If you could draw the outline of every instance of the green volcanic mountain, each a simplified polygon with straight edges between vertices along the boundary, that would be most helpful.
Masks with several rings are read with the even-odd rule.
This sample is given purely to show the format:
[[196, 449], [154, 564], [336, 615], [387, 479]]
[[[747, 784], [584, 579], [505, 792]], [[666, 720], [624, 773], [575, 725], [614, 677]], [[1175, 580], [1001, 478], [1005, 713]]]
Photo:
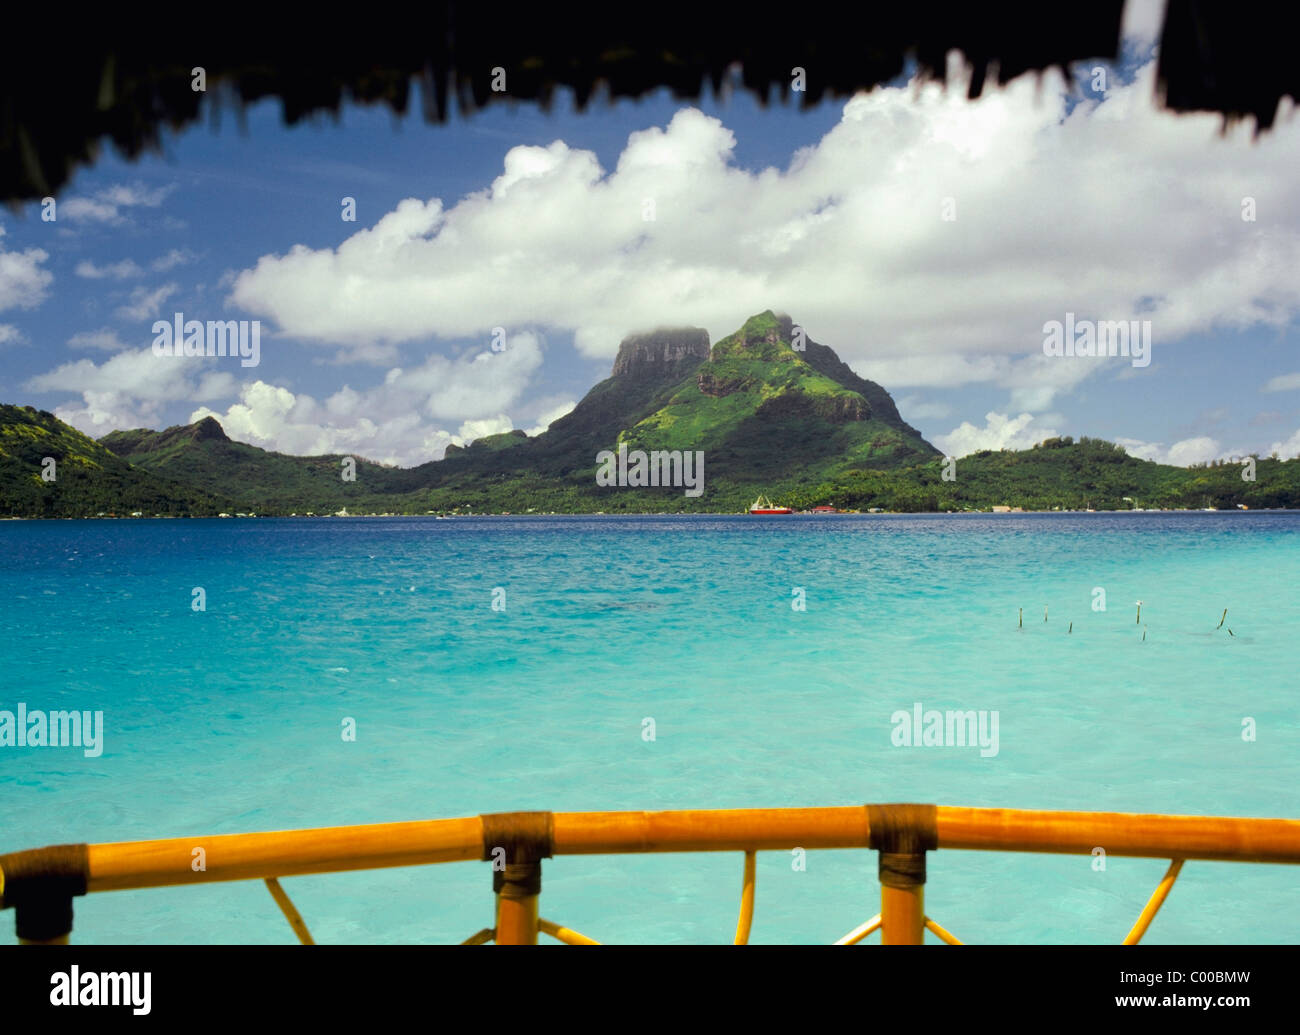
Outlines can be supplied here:
[[229, 440], [217, 419], [208, 417], [192, 425], [172, 427], [160, 432], [139, 429], [113, 432], [101, 439], [102, 446], [138, 469], [240, 502], [238, 510], [264, 513], [321, 510], [330, 512], [381, 495], [408, 492], [417, 486], [407, 471], [385, 467], [360, 458], [351, 458], [356, 480], [345, 480], [343, 455], [296, 457]]
[[[811, 486], [862, 469], [888, 469], [933, 458], [938, 453], [901, 416], [885, 389], [854, 374], [829, 348], [797, 335], [790, 319], [766, 311], [710, 348], [707, 331], [696, 327], [667, 327], [626, 337], [620, 345], [610, 377], [593, 387], [575, 408], [534, 439], [517, 430], [448, 449], [443, 460], [399, 470], [355, 458], [355, 481], [342, 478], [344, 456], [294, 457], [231, 441], [213, 418], [159, 432], [142, 430], [112, 432], [101, 441], [106, 449], [136, 469], [232, 501], [242, 510], [260, 513], [331, 512], [345, 506], [353, 510], [417, 512], [432, 510], [552, 510], [741, 509], [757, 493]], [[596, 456], [624, 444], [630, 449], [699, 451], [705, 454], [704, 494], [685, 502], [681, 490], [662, 489], [649, 501], [645, 493], [595, 485]]]
[[[1300, 506], [1300, 463], [1258, 459], [1255, 481], [1244, 481], [1237, 463], [1185, 469], [1139, 460], [1101, 439], [1054, 439], [1024, 451], [985, 451], [960, 459], [953, 470], [902, 416], [884, 388], [853, 373], [830, 348], [810, 340], [787, 318], [767, 310], [710, 347], [707, 332], [695, 327], [669, 327], [629, 336], [621, 343], [610, 377], [593, 387], [573, 410], [535, 438], [516, 431], [485, 437], [414, 468], [395, 468], [341, 455], [297, 457], [231, 441], [214, 418], [163, 430], [114, 431], [98, 443], [42, 411], [0, 406], [0, 516], [94, 516], [98, 514], [334, 513], [527, 512], [739, 512], [760, 492], [797, 509], [827, 504], [846, 509], [913, 511], [986, 509], [998, 505], [1040, 509]], [[703, 452], [704, 492], [692, 498], [679, 487], [600, 486], [596, 480], [599, 452]], [[50, 483], [40, 476], [47, 456], [56, 460], [57, 478]]]
[[98, 442], [57, 419], [50, 413], [27, 407], [0, 405], [0, 515], [38, 517], [94, 516], [101, 513], [123, 516], [138, 512], [147, 516], [207, 514], [234, 508], [233, 499], [189, 483], [183, 484], [135, 467]]
[[[610, 377], [594, 386], [570, 413], [553, 422], [545, 432], [532, 440], [516, 432], [477, 441], [463, 451], [449, 449], [444, 462], [447, 470], [436, 475], [440, 483], [446, 477], [459, 482], [479, 474], [487, 478], [509, 472], [521, 475], [533, 474], [586, 491], [594, 489], [595, 456], [600, 450], [614, 448], [621, 433], [661, 407], [684, 379], [688, 379], [709, 357], [708, 333], [701, 328], [662, 328], [646, 334], [630, 335], [622, 341]], [[493, 459], [472, 455], [483, 446], [495, 452], [510, 449]]]
[[[512, 432], [449, 451], [443, 462], [416, 468], [436, 508], [638, 511], [671, 509], [740, 510], [757, 494], [795, 483], [810, 486], [857, 469], [887, 469], [931, 459], [939, 453], [902, 419], [885, 389], [856, 375], [826, 346], [801, 338], [795, 348], [793, 322], [769, 311], [750, 318], [741, 329], [709, 348], [707, 331], [696, 327], [663, 328], [626, 337], [621, 343], [610, 377], [593, 387], [575, 408], [534, 439]], [[623, 445], [630, 450], [702, 451], [705, 455], [705, 490], [698, 500], [686, 500], [680, 487], [640, 491], [595, 485], [596, 454]], [[501, 506], [506, 485], [515, 493], [513, 504]]]
[[750, 318], [740, 330], [714, 344], [708, 358], [677, 383], [667, 401], [623, 432], [618, 439], [632, 449], [703, 450], [712, 476], [738, 482], [782, 481], [796, 474], [821, 477], [856, 468], [887, 469], [937, 456], [939, 452], [902, 419], [888, 393], [878, 385], [857, 376], [829, 348], [802, 337], [796, 342], [793, 321], [768, 311]]

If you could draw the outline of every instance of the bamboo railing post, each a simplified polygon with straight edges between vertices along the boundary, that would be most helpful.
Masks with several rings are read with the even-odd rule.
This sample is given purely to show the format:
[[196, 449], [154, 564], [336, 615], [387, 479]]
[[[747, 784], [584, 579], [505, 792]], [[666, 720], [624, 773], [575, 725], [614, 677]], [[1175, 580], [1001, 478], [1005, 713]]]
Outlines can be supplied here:
[[925, 927], [924, 888], [926, 877], [926, 852], [938, 847], [936, 806], [897, 804], [893, 805], [867, 806], [870, 832], [870, 846], [879, 851], [879, 877], [881, 885], [881, 937], [883, 945], [923, 945]]
[[539, 861], [525, 864], [507, 864], [507, 871], [494, 871], [494, 891], [496, 895], [496, 934], [495, 941], [497, 945], [536, 945], [538, 940], [539, 897], [541, 880], [541, 865]]
[[756, 853], [748, 850], [745, 854], [741, 904], [734, 944], [739, 945], [747, 944], [751, 932], [754, 909], [756, 870]]
[[73, 897], [86, 894], [88, 877], [88, 847], [85, 843], [55, 846], [0, 855], [0, 908], [14, 908], [16, 937], [20, 945], [67, 945], [73, 925]]
[[[918, 945], [923, 943], [924, 929], [924, 881], [905, 884], [889, 884], [882, 873], [881, 902], [881, 945]], [[924, 853], [905, 857], [911, 861], [919, 860], [922, 868], [924, 867]]]
[[500, 945], [537, 945], [539, 928], [539, 898], [541, 887], [541, 858], [551, 858], [554, 838], [552, 813], [548, 812], [518, 812], [482, 815], [484, 859], [493, 862], [493, 889], [496, 896], [495, 944]]

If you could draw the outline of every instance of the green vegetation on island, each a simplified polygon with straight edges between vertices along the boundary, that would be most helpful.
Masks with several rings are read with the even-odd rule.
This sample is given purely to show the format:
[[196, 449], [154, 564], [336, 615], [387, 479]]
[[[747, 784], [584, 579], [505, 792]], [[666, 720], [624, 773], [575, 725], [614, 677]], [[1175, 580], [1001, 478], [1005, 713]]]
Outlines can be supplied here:
[[[902, 418], [886, 389], [853, 373], [830, 348], [812, 341], [788, 318], [766, 311], [711, 347], [701, 328], [663, 328], [623, 340], [610, 377], [593, 387], [575, 408], [535, 438], [517, 429], [447, 449], [445, 458], [405, 469], [341, 455], [291, 456], [232, 441], [213, 417], [162, 431], [115, 431], [96, 442], [45, 411], [0, 405], [0, 515], [21, 517], [172, 516], [327, 514], [528, 513], [732, 513], [744, 511], [759, 493], [798, 510], [827, 505], [843, 510], [906, 512], [963, 511], [1008, 507], [1032, 510], [1300, 507], [1300, 462], [1255, 458], [1253, 481], [1235, 461], [1184, 469], [1138, 459], [1103, 439], [1055, 438], [1026, 450], [983, 451], [949, 462]], [[695, 498], [679, 487], [598, 486], [595, 478], [598, 452], [692, 451], [704, 453], [704, 492]]]
[[0, 515], [30, 517], [96, 516], [101, 513], [127, 516], [132, 514], [182, 516], [211, 514], [234, 507], [233, 500], [188, 482], [181, 483], [131, 465], [102, 444], [57, 419], [53, 414], [28, 407], [0, 405]]

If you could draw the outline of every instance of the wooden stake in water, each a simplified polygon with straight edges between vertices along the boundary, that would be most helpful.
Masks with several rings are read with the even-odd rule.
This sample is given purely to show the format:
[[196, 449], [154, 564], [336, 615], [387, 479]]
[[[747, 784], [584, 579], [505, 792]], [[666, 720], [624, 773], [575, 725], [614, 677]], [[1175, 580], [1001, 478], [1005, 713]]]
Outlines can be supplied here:
[[1018, 609], [1019, 611], [1019, 615], [1018, 628], [1023, 628], [1023, 609], [1022, 607]]
[[1072, 620], [1069, 624], [1069, 627], [1067, 631], [1068, 634], [1072, 633]]
[[1049, 606], [1045, 605], [1044, 616], [1044, 622], [1047, 622], [1048, 618], [1048, 607]]
[[1219, 624], [1216, 628], [1216, 630], [1223, 627], [1227, 612], [1227, 608], [1225, 608]]
[[1146, 637], [1147, 633], [1146, 628], [1147, 627], [1143, 626], [1143, 631], [1142, 642], [1145, 642]]
[[1137, 609], [1137, 615], [1135, 620], [1135, 624], [1140, 624], [1140, 610], [1142, 605], [1142, 601], [1136, 601]]

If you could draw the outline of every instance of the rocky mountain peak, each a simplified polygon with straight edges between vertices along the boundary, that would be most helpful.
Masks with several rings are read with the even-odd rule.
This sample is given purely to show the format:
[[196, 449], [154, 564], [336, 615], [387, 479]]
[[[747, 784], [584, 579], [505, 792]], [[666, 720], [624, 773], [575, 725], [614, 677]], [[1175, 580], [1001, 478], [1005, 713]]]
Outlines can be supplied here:
[[706, 329], [694, 327], [660, 328], [649, 332], [628, 335], [621, 343], [613, 368], [613, 376], [636, 374], [656, 370], [688, 360], [699, 362], [709, 359], [709, 339]]
[[794, 324], [789, 315], [773, 313], [770, 309], [748, 319], [738, 334], [740, 347], [761, 344], [775, 345], [781, 343], [791, 343]]
[[224, 441], [230, 441], [221, 425], [215, 418], [208, 416], [194, 424], [192, 437], [194, 441], [205, 441], [209, 440]]

